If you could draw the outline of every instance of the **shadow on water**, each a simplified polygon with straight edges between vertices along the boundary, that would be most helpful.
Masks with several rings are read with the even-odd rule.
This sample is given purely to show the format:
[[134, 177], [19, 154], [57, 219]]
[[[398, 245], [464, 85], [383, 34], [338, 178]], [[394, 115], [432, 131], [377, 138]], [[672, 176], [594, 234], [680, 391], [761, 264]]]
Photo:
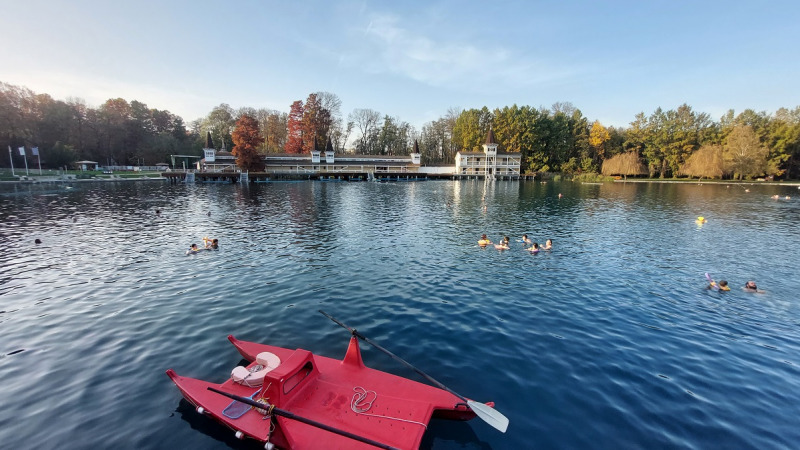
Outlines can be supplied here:
[[[175, 411], [180, 417], [185, 422], [194, 430], [230, 448], [236, 449], [247, 450], [264, 449], [263, 445], [256, 441], [251, 439], [241, 440], [236, 438], [234, 431], [209, 417], [198, 413], [193, 405], [184, 399], [180, 399], [179, 403]], [[269, 423], [265, 420], [265, 426]]]
[[[481, 441], [468, 422], [433, 419], [424, 435], [419, 448], [423, 450], [475, 449], [491, 450], [491, 446], [487, 443]], [[263, 444], [251, 439], [240, 440], [236, 438], [234, 431], [205, 415], [199, 414], [191, 403], [182, 398], [174, 412], [195, 431], [200, 433], [230, 448], [245, 450], [263, 449]]]
[[[468, 449], [479, 449], [490, 450], [492, 447], [486, 442], [481, 441], [473, 429], [469, 422], [459, 421], [453, 421], [441, 419], [433, 419], [429, 424], [427, 431], [426, 431], [420, 444], [420, 449], [429, 450]], [[471, 421], [479, 421], [482, 419], [476, 418]]]

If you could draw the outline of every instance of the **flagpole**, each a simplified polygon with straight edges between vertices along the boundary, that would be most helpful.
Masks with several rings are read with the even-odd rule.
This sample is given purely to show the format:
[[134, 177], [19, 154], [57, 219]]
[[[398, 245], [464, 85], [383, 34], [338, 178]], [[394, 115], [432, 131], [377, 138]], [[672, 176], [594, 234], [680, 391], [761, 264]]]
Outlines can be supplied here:
[[25, 164], [26, 172], [26, 176], [29, 176], [29, 172], [27, 162], [27, 156], [24, 150], [24, 146], [19, 148], [23, 149], [21, 151]]
[[38, 161], [39, 171], [40, 177], [42, 174], [41, 165], [40, 154], [38, 148], [39, 147], [35, 147], [37, 159]]
[[13, 164], [12, 149], [10, 145], [8, 146], [9, 152], [9, 156], [11, 164], [12, 174], [12, 176], [15, 176], [14, 168]]

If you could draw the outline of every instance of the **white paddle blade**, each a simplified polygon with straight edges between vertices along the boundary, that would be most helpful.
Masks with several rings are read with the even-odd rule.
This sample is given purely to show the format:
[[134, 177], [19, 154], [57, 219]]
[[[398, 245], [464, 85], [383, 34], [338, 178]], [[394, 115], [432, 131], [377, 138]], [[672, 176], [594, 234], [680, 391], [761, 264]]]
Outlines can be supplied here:
[[509, 423], [509, 419], [499, 412], [487, 405], [486, 404], [469, 400], [467, 403], [469, 407], [474, 411], [477, 416], [493, 427], [502, 432], [505, 433]]

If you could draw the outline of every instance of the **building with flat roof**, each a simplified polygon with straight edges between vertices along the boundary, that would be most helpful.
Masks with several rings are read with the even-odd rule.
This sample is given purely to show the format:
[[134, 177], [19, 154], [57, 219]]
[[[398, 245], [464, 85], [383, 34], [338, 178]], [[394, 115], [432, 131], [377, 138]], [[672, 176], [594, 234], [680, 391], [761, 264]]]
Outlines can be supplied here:
[[[356, 173], [365, 174], [369, 178], [387, 175], [408, 175], [469, 176], [493, 178], [518, 178], [520, 174], [521, 153], [498, 152], [493, 132], [490, 128], [481, 152], [457, 152], [454, 165], [439, 165], [425, 166], [421, 165], [421, 154], [416, 140], [412, 154], [405, 156], [371, 155], [340, 153], [336, 155], [329, 138], [324, 152], [316, 147], [308, 154], [280, 153], [271, 153], [263, 156], [266, 173], [278, 175], [309, 175], [325, 177]], [[198, 170], [208, 172], [225, 172], [238, 171], [235, 156], [225, 150], [214, 151], [209, 133], [204, 151], [205, 158], [198, 163]]]

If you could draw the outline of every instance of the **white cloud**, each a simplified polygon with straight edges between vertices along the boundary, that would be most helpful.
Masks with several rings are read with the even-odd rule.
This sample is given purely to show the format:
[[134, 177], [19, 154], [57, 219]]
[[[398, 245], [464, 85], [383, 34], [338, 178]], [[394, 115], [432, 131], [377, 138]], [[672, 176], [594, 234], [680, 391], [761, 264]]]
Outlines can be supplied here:
[[[340, 61], [375, 74], [392, 74], [437, 87], [450, 87], [477, 91], [494, 90], [503, 87], [510, 88], [530, 86], [576, 75], [574, 69], [557, 69], [541, 61], [535, 61], [510, 49], [466, 42], [456, 42], [457, 38], [437, 40], [420, 32], [404, 28], [394, 15], [372, 16], [367, 27], [359, 33], [361, 40], [350, 54], [342, 57]], [[487, 42], [492, 37], [487, 35]]]

